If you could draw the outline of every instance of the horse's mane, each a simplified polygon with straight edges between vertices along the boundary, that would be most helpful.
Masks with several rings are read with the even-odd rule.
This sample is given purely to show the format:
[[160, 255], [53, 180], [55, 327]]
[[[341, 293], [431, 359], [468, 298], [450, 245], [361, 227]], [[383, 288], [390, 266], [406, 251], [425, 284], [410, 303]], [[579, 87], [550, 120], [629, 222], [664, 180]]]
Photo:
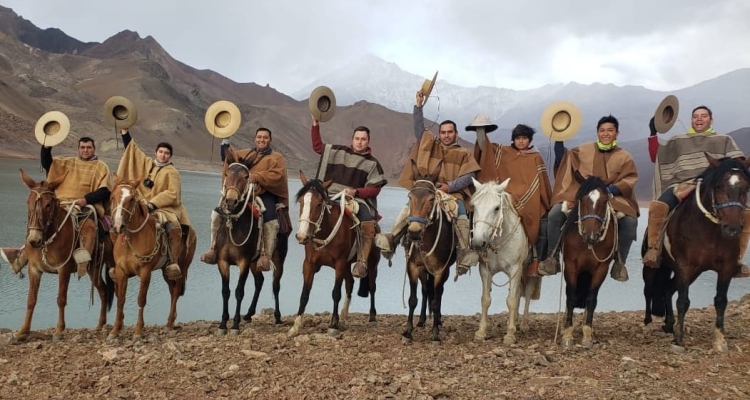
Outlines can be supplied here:
[[303, 197], [306, 192], [313, 190], [319, 193], [324, 199], [328, 200], [328, 194], [326, 190], [323, 186], [322, 181], [318, 179], [311, 179], [299, 190], [295, 198], [297, 202], [302, 197]]
[[491, 200], [495, 200], [495, 202], [499, 202], [500, 196], [506, 201], [511, 203], [508, 204], [512, 204], [512, 196], [506, 190], [501, 194], [497, 194], [496, 187], [500, 185], [496, 181], [492, 181], [487, 184], [483, 186], [475, 192], [472, 196], [470, 200], [471, 204], [476, 204], [479, 202]]
[[588, 194], [593, 191], [600, 188], [606, 191], [606, 185], [602, 179], [597, 176], [592, 175], [587, 178], [580, 186], [575, 196], [575, 201], [580, 201], [580, 199]]
[[719, 165], [715, 167], [710, 165], [707, 169], [703, 171], [701, 175], [697, 179], [701, 179], [705, 186], [711, 189], [716, 188], [721, 182], [725, 174], [734, 170], [738, 170], [742, 172], [747, 180], [750, 181], [750, 173], [738, 160], [728, 157], [724, 157], [719, 160]]

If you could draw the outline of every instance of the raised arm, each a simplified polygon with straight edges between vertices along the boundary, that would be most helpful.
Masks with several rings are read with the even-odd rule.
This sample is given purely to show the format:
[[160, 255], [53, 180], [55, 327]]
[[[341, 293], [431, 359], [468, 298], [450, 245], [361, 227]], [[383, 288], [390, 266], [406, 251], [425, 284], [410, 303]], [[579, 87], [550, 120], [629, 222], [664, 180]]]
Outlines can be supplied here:
[[52, 155], [51, 152], [52, 147], [42, 146], [41, 147], [41, 151], [40, 158], [42, 166], [46, 172], [47, 175], [48, 173], [53, 161]]
[[658, 152], [659, 145], [659, 141], [657, 136], [657, 132], [655, 127], [654, 118], [652, 117], [649, 123], [650, 134], [648, 138], [648, 148], [651, 161], [655, 163]]
[[414, 124], [414, 130], [415, 136], [418, 142], [420, 140], [421, 136], [425, 129], [424, 124], [423, 110], [422, 108], [424, 101], [424, 96], [421, 91], [417, 91], [416, 98], [416, 103], [413, 110]]
[[312, 118], [311, 136], [313, 149], [317, 154], [321, 154], [323, 152], [325, 145], [321, 138], [320, 128], [318, 120], [313, 117]]

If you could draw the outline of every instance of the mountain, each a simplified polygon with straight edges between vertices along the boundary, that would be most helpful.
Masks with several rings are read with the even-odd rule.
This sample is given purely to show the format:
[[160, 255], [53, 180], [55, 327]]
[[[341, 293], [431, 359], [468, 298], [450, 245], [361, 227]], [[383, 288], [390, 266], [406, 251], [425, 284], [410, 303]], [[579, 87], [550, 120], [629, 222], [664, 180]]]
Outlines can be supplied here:
[[[507, 143], [510, 139], [510, 130], [518, 123], [528, 124], [539, 131], [540, 119], [543, 110], [554, 101], [565, 100], [574, 102], [581, 111], [583, 119], [581, 132], [572, 140], [573, 144], [595, 139], [596, 122], [600, 117], [611, 114], [619, 118], [621, 137], [636, 138], [648, 133], [648, 123], [659, 101], [667, 94], [675, 94], [681, 102], [680, 122], [674, 126], [673, 131], [684, 131], [689, 127], [691, 109], [702, 104], [708, 105], [715, 113], [714, 128], [724, 132], [750, 125], [750, 116], [746, 110], [750, 109], [750, 67], [731, 72], [693, 86], [670, 92], [653, 91], [639, 86], [618, 86], [611, 84], [598, 84], [584, 85], [576, 83], [548, 85], [533, 90], [514, 90], [482, 86], [471, 88], [454, 85], [438, 77], [431, 99], [425, 107], [425, 115], [438, 120], [454, 119], [462, 129], [480, 112], [486, 113], [500, 128], [489, 136], [494, 140]], [[368, 55], [338, 70], [333, 71], [292, 94], [295, 99], [306, 99], [314, 86], [327, 85], [335, 92], [339, 104], [345, 105], [360, 99], [380, 104], [397, 111], [411, 112], [415, 95], [423, 80], [432, 76], [434, 71], [424, 71], [424, 77], [401, 70], [396, 64]], [[473, 142], [473, 132], [464, 132], [463, 136]]]

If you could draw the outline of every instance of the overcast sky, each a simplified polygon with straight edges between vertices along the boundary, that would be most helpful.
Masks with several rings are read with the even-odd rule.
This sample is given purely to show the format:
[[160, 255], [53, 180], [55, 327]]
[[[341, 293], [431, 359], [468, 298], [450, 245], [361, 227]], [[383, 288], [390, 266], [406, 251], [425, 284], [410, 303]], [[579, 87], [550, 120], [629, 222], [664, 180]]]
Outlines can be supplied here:
[[515, 89], [528, 89], [551, 83], [606, 83], [639, 85], [658, 90], [671, 90], [689, 86], [739, 68], [750, 67], [750, 0], [637, 0], [612, 2], [597, 0], [546, 1], [538, 0], [509, 1], [493, 0], [210, 0], [140, 0], [118, 1], [88, 0], [0, 0], [1, 5], [8, 7], [41, 28], [57, 27], [79, 40], [100, 42], [124, 29], [135, 30], [143, 37], [151, 35], [175, 58], [199, 69], [210, 68], [238, 82], [267, 83], [283, 92], [292, 93], [320, 77], [368, 53], [393, 62], [405, 70], [427, 77], [438, 69], [443, 80], [463, 86], [485, 85]]

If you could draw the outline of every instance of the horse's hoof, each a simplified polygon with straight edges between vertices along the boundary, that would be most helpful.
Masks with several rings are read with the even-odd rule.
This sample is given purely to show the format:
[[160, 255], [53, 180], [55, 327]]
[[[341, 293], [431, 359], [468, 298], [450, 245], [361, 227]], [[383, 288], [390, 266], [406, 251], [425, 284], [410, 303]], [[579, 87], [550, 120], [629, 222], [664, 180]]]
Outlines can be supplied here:
[[685, 352], [685, 347], [683, 346], [672, 343], [671, 346], [671, 351], [678, 354], [681, 354]]
[[402, 343], [405, 344], [411, 344], [413, 341], [413, 339], [409, 337], [403, 336], [401, 338]]
[[522, 324], [519, 328], [519, 330], [523, 333], [528, 333], [530, 329], [529, 325]]
[[378, 326], [378, 322], [376, 321], [370, 321], [369, 323], [369, 327], [374, 328], [376, 328]]
[[143, 340], [143, 336], [141, 335], [133, 335], [132, 339], [134, 343], [135, 342], [139, 342]]
[[9, 344], [15, 345], [23, 343], [27, 341], [28, 339], [28, 335], [23, 335], [17, 336], [15, 335], [11, 337], [8, 343]]
[[329, 328], [327, 333], [329, 337], [330, 336], [336, 338], [340, 337], [341, 333], [342, 332], [338, 329], [333, 328]]
[[728, 347], [726, 342], [723, 342], [725, 343], [715, 345], [713, 346], [713, 350], [718, 353], [725, 353], [728, 351]]
[[217, 331], [217, 335], [219, 336], [223, 336], [227, 334], [227, 329], [225, 329], [219, 328]]
[[242, 317], [243, 320], [247, 322], [251, 322], [252, 320], [252, 315], [250, 314], [246, 314], [246, 315]]
[[291, 328], [287, 333], [287, 337], [291, 338], [297, 336], [298, 334], [298, 330], [296, 330], [293, 328]]
[[592, 349], [593, 347], [593, 341], [582, 341], [581, 346], [586, 349]]
[[52, 339], [53, 342], [58, 342], [62, 341], [63, 337], [64, 337], [63, 334], [53, 334]]
[[108, 343], [115, 343], [118, 341], [118, 337], [117, 335], [109, 334], [106, 340], [107, 340]]
[[562, 341], [562, 345], [563, 349], [568, 349], [574, 346], [574, 342], [572, 338], [563, 338]]
[[510, 335], [506, 335], [503, 340], [504, 344], [507, 345], [511, 345], [516, 343], [516, 339], [515, 336]]
[[432, 339], [431, 342], [432, 345], [437, 346], [441, 345], [442, 343], [443, 342], [439, 339]]
[[474, 340], [479, 341], [485, 341], [486, 339], [486, 334], [483, 334], [475, 333], [474, 338]]
[[235, 336], [239, 335], [240, 333], [240, 329], [231, 329], [229, 332], [230, 335]]

